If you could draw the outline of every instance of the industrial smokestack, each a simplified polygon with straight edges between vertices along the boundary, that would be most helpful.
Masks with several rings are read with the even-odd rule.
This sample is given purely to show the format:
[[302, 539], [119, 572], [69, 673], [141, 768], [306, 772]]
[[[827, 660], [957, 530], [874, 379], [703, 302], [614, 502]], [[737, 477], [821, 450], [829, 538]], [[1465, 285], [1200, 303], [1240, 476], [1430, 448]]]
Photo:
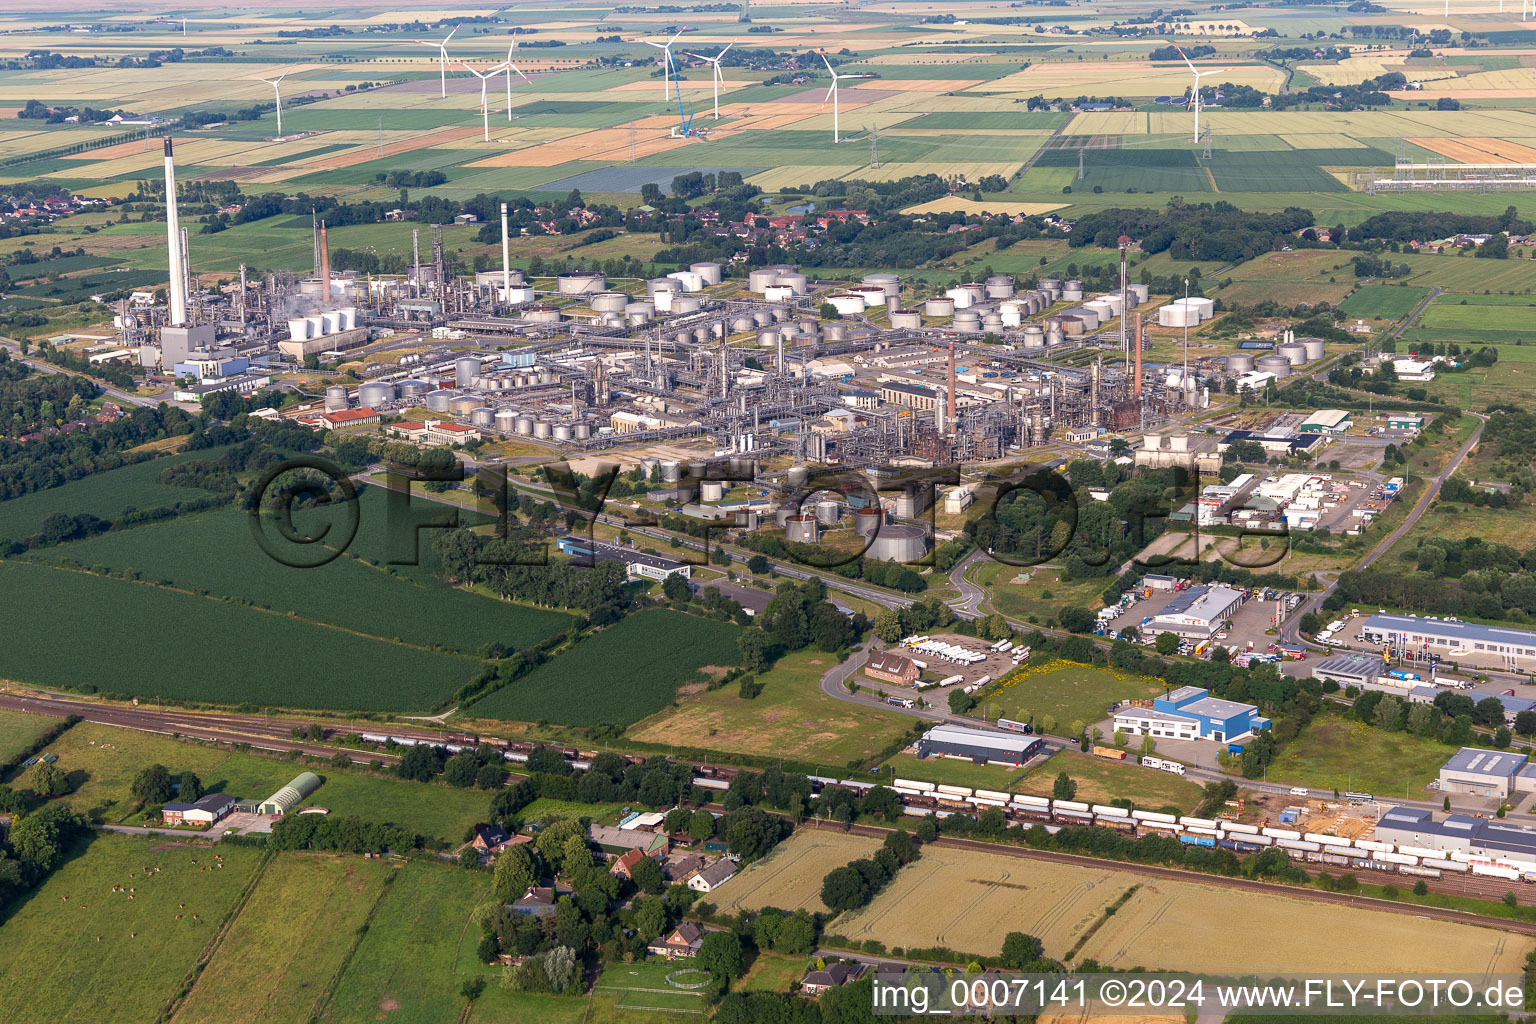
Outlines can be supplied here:
[[508, 204], [504, 202], [500, 204], [501, 226], [501, 239], [503, 263], [503, 295], [504, 301], [510, 301], [510, 257], [508, 215]]
[[1142, 355], [1143, 333], [1143, 317], [1139, 314], [1135, 317], [1134, 328], [1134, 360], [1133, 395], [1141, 396], [1143, 390], [1142, 377]]
[[958, 415], [956, 389], [956, 362], [954, 342], [950, 342], [948, 356], [948, 383], [946, 412], [948, 420], [947, 432], [952, 435], [958, 432]]
[[328, 304], [331, 300], [331, 280], [326, 225], [323, 220], [320, 224], [320, 245], [321, 259], [320, 264], [321, 286], [321, 301]]
[[192, 275], [190, 270], [189, 253], [189, 240], [187, 227], [180, 227], [180, 262], [183, 274], [183, 293], [188, 303], [194, 305], [193, 298]]
[[172, 138], [168, 137], [163, 141], [169, 271], [169, 284], [168, 297], [170, 326], [180, 326], [186, 323], [186, 294], [184, 290], [185, 272], [182, 263], [182, 250], [177, 205]]

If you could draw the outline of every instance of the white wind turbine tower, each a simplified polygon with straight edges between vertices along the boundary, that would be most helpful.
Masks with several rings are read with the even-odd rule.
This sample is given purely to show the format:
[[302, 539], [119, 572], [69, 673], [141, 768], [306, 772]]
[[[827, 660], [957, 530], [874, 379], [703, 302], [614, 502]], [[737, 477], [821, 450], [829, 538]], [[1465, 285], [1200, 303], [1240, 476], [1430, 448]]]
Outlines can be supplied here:
[[277, 138], [281, 139], [284, 137], [282, 128], [281, 113], [281, 103], [280, 84], [288, 72], [286, 71], [274, 80], [261, 80], [266, 84], [270, 85], [274, 88], [276, 105], [277, 129]]
[[665, 43], [660, 43], [650, 40], [642, 40], [647, 44], [664, 51], [664, 102], [667, 98], [669, 76], [675, 77], [675, 64], [673, 60], [671, 47], [686, 30], [687, 26], [683, 25], [672, 38]]
[[840, 141], [839, 132], [838, 85], [840, 80], [849, 79], [869, 78], [874, 76], [867, 74], [838, 74], [833, 68], [823, 51], [817, 50], [832, 77], [832, 82], [822, 104], [824, 109], [828, 97], [832, 101], [834, 112], [834, 145]]
[[460, 26], [456, 25], [442, 41], [436, 43], [425, 40], [417, 40], [417, 44], [438, 48], [440, 60], [440, 70], [442, 86], [442, 97], [446, 99], [446, 69], [448, 61], [448, 56], [446, 46]]
[[512, 73], [514, 72], [526, 82], [532, 86], [531, 80], [513, 63], [512, 59], [517, 40], [516, 35], [518, 29], [514, 29], [505, 64], [506, 73], [507, 115], [509, 123], [512, 119]]
[[714, 119], [719, 120], [719, 108], [718, 103], [719, 89], [724, 80], [720, 62], [728, 50], [735, 45], [737, 40], [733, 41], [712, 58], [705, 57], [695, 53], [689, 52], [690, 56], [712, 65], [714, 92]]
[[1175, 47], [1190, 69], [1195, 79], [1192, 89], [1190, 106], [1194, 114], [1194, 135], [1193, 142], [1200, 142], [1199, 123], [1199, 115], [1201, 103], [1200, 92], [1200, 82], [1203, 77], [1227, 72], [1229, 69], [1224, 68], [1201, 71], [1197, 69], [1181, 49]]
[[481, 84], [481, 108], [483, 121], [484, 141], [489, 142], [487, 88], [489, 80], [507, 68], [506, 64], [500, 64], [493, 67], [484, 72], [477, 71], [467, 63], [463, 63], [464, 68], [479, 79]]

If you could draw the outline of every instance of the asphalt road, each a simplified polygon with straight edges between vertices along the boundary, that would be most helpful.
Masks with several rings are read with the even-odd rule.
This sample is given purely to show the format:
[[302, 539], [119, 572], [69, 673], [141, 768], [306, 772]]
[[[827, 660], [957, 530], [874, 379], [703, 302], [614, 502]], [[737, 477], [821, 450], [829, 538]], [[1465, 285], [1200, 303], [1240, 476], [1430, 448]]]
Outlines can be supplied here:
[[21, 354], [19, 343], [11, 339], [0, 337], [0, 346], [9, 351], [12, 358], [20, 361], [42, 372], [85, 377], [102, 390], [109, 397], [117, 402], [152, 408], [162, 403], [190, 411], [197, 411], [199, 405], [174, 401], [163, 393], [159, 396], [141, 396], [122, 391], [99, 379], [82, 374]]

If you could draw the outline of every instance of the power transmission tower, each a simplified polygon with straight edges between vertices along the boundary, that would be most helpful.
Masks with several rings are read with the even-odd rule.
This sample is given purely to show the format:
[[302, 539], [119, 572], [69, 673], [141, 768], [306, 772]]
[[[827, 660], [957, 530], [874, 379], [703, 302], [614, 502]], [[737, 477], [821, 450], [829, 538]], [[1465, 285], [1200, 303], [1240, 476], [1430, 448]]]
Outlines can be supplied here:
[[871, 147], [871, 151], [870, 164], [872, 168], [877, 168], [881, 167], [878, 155], [878, 144], [879, 134], [877, 125], [870, 125], [868, 129]]
[[1211, 130], [1208, 124], [1204, 130], [1202, 137], [1204, 142], [1204, 146], [1202, 156], [1203, 160], [1209, 161], [1212, 155], [1211, 146]]

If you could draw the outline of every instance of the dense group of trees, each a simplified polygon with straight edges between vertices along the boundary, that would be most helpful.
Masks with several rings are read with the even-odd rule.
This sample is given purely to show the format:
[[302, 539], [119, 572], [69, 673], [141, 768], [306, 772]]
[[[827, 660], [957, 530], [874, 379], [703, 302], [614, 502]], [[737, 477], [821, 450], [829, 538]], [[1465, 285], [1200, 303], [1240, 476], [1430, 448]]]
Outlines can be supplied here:
[[860, 613], [851, 617], [838, 610], [826, 597], [826, 588], [818, 578], [804, 581], [785, 580], [779, 583], [768, 606], [738, 638], [744, 666], [752, 672], [764, 670], [781, 654], [811, 646], [830, 654], [853, 645], [869, 627], [869, 621]]
[[1175, 259], [1233, 262], [1295, 244], [1297, 232], [1315, 223], [1312, 211], [1292, 206], [1278, 212], [1249, 212], [1223, 201], [1189, 205], [1176, 196], [1165, 209], [1109, 209], [1096, 211], [1077, 219], [1068, 242], [1073, 247], [1092, 245], [1114, 248], [1123, 234], [1140, 240], [1141, 252], [1150, 255], [1167, 251]]
[[833, 913], [867, 906], [895, 876], [901, 867], [917, 859], [920, 852], [906, 831], [899, 829], [888, 834], [881, 847], [870, 857], [857, 859], [833, 869], [824, 877], [821, 889], [821, 900]]
[[1501, 232], [1528, 234], [1536, 230], [1536, 222], [1520, 217], [1517, 207], [1509, 206], [1500, 216], [1434, 211], [1393, 211], [1374, 214], [1349, 229], [1349, 238], [1359, 240], [1375, 240], [1398, 243], [1451, 237], [1457, 235], [1493, 234]]

